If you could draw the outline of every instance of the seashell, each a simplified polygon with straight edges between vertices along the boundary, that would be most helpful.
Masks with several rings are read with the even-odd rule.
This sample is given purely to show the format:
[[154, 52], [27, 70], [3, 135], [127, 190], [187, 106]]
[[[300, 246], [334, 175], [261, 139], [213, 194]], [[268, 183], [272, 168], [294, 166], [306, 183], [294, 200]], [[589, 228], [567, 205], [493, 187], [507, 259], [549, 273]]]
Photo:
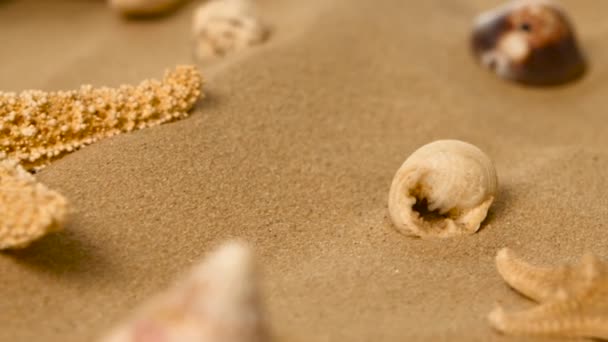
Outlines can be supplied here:
[[256, 13], [255, 7], [251, 0], [212, 0], [201, 5], [196, 9], [193, 20], [192, 29], [195, 56], [199, 59], [206, 59], [212, 57], [223, 56], [231, 52], [237, 51], [265, 41], [269, 34], [269, 29], [261, 20]]
[[110, 7], [121, 14], [129, 16], [140, 16], [161, 15], [171, 11], [184, 1], [182, 0], [108, 0]]
[[34, 177], [14, 161], [4, 159], [0, 161], [0, 250], [9, 249], [15, 249], [27, 247], [30, 243], [44, 236], [49, 233], [61, 230], [66, 220], [68, 208], [67, 200], [58, 193], [37, 182]]
[[101, 341], [106, 342], [193, 342], [197, 341], [214, 342], [262, 342], [268, 340], [261, 311], [257, 288], [255, 269], [251, 253], [248, 248], [238, 243], [227, 243], [210, 255], [191, 271], [188, 276], [178, 281], [173, 287], [144, 304], [133, 317]]
[[497, 191], [498, 182], [494, 165], [487, 155], [471, 144], [455, 140], [439, 140], [421, 147], [406, 160], [395, 175], [390, 190], [388, 204], [391, 219], [396, 228], [403, 233], [423, 238], [444, 238], [475, 233], [486, 216], [489, 208], [493, 202]]
[[482, 65], [492, 70], [501, 77], [507, 79], [530, 85], [545, 85], [558, 84], [573, 80], [581, 76], [586, 68], [586, 61], [579, 47], [574, 29], [566, 13], [555, 2], [547, 0], [516, 0], [494, 10], [481, 14], [476, 20], [472, 36], [472, 46], [474, 54]]

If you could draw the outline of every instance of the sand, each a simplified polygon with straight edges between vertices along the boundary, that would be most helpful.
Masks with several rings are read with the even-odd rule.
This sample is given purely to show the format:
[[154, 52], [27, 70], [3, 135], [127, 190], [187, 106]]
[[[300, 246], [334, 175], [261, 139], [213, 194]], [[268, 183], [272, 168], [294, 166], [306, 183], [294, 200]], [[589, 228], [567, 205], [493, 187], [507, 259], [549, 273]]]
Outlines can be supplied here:
[[[267, 45], [201, 68], [209, 75], [208, 96], [186, 120], [104, 140], [55, 162], [36, 177], [72, 200], [74, 211], [66, 231], [49, 237], [18, 253], [0, 255], [0, 341], [90, 341], [129, 313], [139, 303], [160, 290], [220, 242], [235, 238], [250, 242], [264, 271], [263, 291], [271, 327], [277, 341], [537, 341], [498, 336], [487, 325], [485, 317], [498, 301], [509, 309], [527, 308], [533, 304], [505, 286], [492, 263], [498, 249], [507, 245], [531, 261], [552, 265], [575, 260], [586, 250], [607, 258], [606, 242], [608, 142], [605, 113], [608, 78], [606, 34], [608, 3], [591, 0], [564, 0], [592, 63], [586, 78], [568, 86], [538, 89], [508, 84], [476, 65], [466, 47], [472, 17], [499, 1], [464, 0], [444, 1], [363, 0], [305, 1], [261, 0], [262, 9], [274, 25], [275, 34]], [[26, 88], [63, 89], [86, 83], [114, 85], [160, 75], [165, 68], [191, 60], [188, 32], [192, 4], [159, 21], [124, 22], [105, 9], [103, 1], [21, 1], [0, 1], [2, 45], [0, 52], [0, 89], [15, 90]], [[494, 158], [501, 183], [498, 199], [480, 233], [466, 238], [432, 241], [409, 239], [392, 229], [387, 214], [386, 198], [394, 172], [411, 152], [425, 143], [449, 137], [474, 143]]]

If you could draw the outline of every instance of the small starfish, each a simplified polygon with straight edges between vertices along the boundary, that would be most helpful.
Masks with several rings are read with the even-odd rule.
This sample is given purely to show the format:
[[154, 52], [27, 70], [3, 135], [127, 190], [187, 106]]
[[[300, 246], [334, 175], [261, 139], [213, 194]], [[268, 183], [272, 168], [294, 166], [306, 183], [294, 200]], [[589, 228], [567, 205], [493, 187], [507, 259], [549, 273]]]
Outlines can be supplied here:
[[21, 248], [49, 232], [60, 230], [65, 219], [67, 202], [61, 195], [46, 188], [25, 171], [39, 170], [64, 155], [101, 139], [122, 133], [144, 128], [187, 117], [201, 95], [202, 77], [195, 66], [179, 66], [175, 70], [167, 72], [162, 81], [149, 79], [136, 86], [124, 85], [117, 88], [97, 88], [87, 85], [73, 91], [46, 92], [29, 89], [18, 94], [14, 93], [0, 92], [0, 249]]
[[169, 289], [145, 303], [132, 317], [105, 337], [101, 342], [193, 342], [197, 341], [216, 342], [262, 342], [268, 339], [258, 295], [255, 270], [252, 254], [248, 248], [238, 243], [227, 243], [214, 252], [193, 269], [190, 275], [177, 282]]
[[41, 184], [36, 182], [35, 178], [14, 161], [0, 160], [0, 250], [7, 248], [21, 248], [25, 247], [34, 240], [50, 232], [60, 230], [67, 216], [67, 201], [63, 196]]
[[498, 252], [496, 262], [498, 271], [504, 279], [510, 286], [524, 295], [540, 303], [537, 307], [521, 312], [511, 313], [505, 312], [503, 308], [499, 307], [489, 314], [489, 320], [492, 326], [500, 332], [516, 335], [541, 335], [559, 337], [582, 337], [608, 339], [608, 264], [594, 256], [586, 253], [577, 265], [552, 268], [544, 268], [531, 265], [516, 257], [512, 251], [506, 248]]

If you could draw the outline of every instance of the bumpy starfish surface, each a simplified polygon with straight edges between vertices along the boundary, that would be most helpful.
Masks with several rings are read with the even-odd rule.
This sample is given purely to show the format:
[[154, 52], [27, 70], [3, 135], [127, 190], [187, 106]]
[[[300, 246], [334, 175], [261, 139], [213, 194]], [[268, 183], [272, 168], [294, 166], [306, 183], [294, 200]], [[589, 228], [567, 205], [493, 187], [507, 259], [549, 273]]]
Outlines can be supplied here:
[[584, 337], [608, 339], [608, 264], [590, 254], [585, 255], [577, 265], [552, 268], [545, 268], [533, 266], [519, 259], [508, 249], [501, 249], [496, 258], [496, 262], [499, 273], [509, 285], [526, 296], [540, 303], [540, 305], [529, 310], [515, 313], [508, 313], [499, 307], [489, 314], [490, 324], [496, 329], [507, 334], [522, 335], [542, 335], [560, 337]]
[[47, 233], [61, 229], [67, 215], [67, 200], [58, 193], [37, 182], [31, 174], [26, 171], [14, 161], [0, 160], [0, 249], [25, 247], [31, 242]]
[[25, 170], [39, 170], [52, 161], [70, 152], [103, 138], [164, 123], [172, 120], [187, 117], [201, 94], [202, 78], [195, 66], [180, 66], [165, 74], [163, 80], [145, 80], [136, 86], [124, 85], [117, 88], [97, 88], [87, 85], [73, 91], [46, 92], [34, 90], [23, 91], [19, 94], [0, 92], [0, 249], [23, 247], [48, 232], [61, 229], [65, 214], [66, 201], [58, 194], [37, 183]]
[[261, 312], [257, 288], [255, 268], [251, 253], [248, 248], [238, 243], [229, 243], [217, 250], [195, 267], [189, 275], [176, 283], [172, 288], [146, 302], [133, 317], [101, 341], [103, 342], [262, 342], [268, 340]]
[[46, 92], [30, 90], [18, 94], [0, 92], [0, 157], [17, 160], [27, 169], [39, 169], [58, 157], [102, 138], [163, 123], [175, 119], [186, 117], [200, 95], [201, 76], [194, 66], [181, 66], [170, 72], [167, 72], [163, 80], [145, 80], [137, 86], [123, 85], [117, 88], [96, 88], [86, 85], [75, 91]]

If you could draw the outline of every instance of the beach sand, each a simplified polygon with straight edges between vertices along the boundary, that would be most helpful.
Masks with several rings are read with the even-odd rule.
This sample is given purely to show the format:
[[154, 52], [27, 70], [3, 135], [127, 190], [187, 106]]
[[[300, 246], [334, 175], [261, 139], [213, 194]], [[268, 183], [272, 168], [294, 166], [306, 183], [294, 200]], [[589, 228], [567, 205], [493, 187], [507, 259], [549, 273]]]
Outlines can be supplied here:
[[[161, 290], [219, 243], [236, 238], [252, 244], [263, 272], [262, 289], [271, 329], [277, 341], [541, 341], [500, 336], [487, 325], [486, 316], [496, 303], [517, 311], [533, 304], [507, 287], [494, 268], [494, 255], [507, 245], [532, 262], [554, 265], [576, 260], [586, 250], [607, 258], [608, 177], [608, 136], [606, 128], [607, 57], [608, 1], [572, 0], [563, 2], [577, 24], [580, 39], [592, 64], [584, 79], [563, 87], [529, 88], [508, 83], [476, 65], [468, 49], [468, 35], [474, 15], [500, 2], [476, 0], [443, 1], [363, 0], [306, 1], [260, 0], [262, 11], [274, 26], [274, 35], [266, 45], [201, 67], [208, 76], [207, 95], [189, 119], [101, 141], [59, 160], [37, 175], [38, 179], [70, 199], [74, 211], [65, 232], [47, 237], [24, 251], [0, 255], [0, 341], [91, 341], [128, 315], [139, 303]], [[0, 1], [1, 48], [0, 53], [0, 89], [16, 91], [24, 88], [65, 89], [84, 83], [115, 85], [161, 75], [164, 69], [191, 61], [189, 19], [194, 3], [181, 8], [172, 16], [155, 21], [125, 22], [106, 9], [103, 1], [21, 1]], [[494, 159], [500, 180], [499, 196], [480, 232], [470, 237], [432, 241], [407, 238], [393, 229], [387, 214], [387, 195], [394, 173], [410, 153], [423, 144], [445, 138], [463, 139], [480, 147]]]

